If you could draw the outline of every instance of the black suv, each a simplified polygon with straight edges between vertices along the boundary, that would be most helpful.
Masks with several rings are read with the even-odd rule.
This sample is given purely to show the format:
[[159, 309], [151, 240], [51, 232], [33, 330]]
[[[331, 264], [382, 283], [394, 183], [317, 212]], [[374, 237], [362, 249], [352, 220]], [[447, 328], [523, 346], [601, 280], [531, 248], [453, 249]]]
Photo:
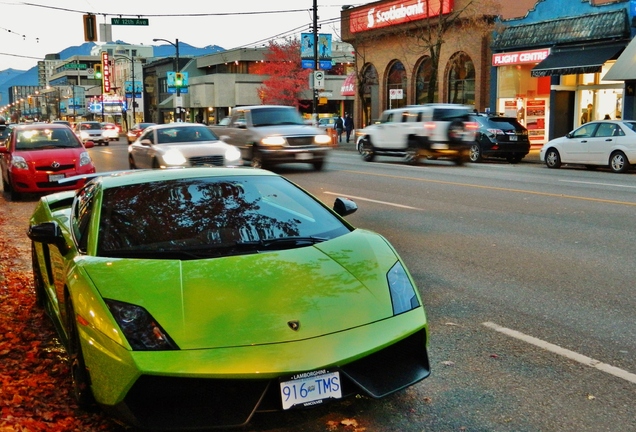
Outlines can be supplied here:
[[475, 142], [471, 145], [469, 158], [471, 162], [479, 162], [486, 158], [502, 158], [511, 163], [517, 163], [523, 159], [530, 151], [530, 144], [527, 129], [522, 125], [518, 121], [515, 117], [507, 117], [482, 114], [473, 114], [470, 118], [479, 124], [479, 127]]

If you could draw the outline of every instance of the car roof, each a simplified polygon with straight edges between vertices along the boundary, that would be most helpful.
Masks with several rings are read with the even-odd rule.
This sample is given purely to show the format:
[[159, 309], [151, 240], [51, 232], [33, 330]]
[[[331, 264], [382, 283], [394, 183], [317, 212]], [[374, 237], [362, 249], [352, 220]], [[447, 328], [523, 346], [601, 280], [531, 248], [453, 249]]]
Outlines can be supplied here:
[[279, 177], [281, 176], [270, 171], [245, 167], [191, 167], [187, 168], [178, 168], [163, 170], [137, 170], [121, 171], [106, 173], [97, 173], [88, 177], [94, 177], [94, 181], [101, 183], [104, 189], [124, 186], [130, 184], [150, 183], [160, 181], [165, 181], [186, 179], [193, 178], [235, 177], [254, 176], [264, 176]]
[[165, 129], [179, 127], [207, 127], [206, 125], [199, 123], [176, 122], [171, 122], [173, 123], [161, 124], [150, 124], [150, 125], [146, 127], [148, 128], [152, 127], [153, 130]]
[[66, 129], [69, 127], [65, 124], [57, 123], [33, 123], [29, 124], [15, 124], [11, 126], [17, 130], [40, 129]]

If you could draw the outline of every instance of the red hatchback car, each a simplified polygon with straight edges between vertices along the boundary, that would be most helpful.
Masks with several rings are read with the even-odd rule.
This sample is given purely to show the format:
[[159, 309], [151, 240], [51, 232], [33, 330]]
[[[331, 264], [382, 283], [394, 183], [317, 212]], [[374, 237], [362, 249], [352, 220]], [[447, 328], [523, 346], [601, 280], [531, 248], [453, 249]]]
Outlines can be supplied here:
[[84, 185], [83, 179], [62, 183], [57, 181], [72, 176], [95, 173], [95, 167], [86, 149], [94, 146], [93, 142], [89, 141], [83, 144], [75, 134], [68, 126], [60, 124], [36, 123], [36, 124], [14, 125], [6, 142], [0, 144], [0, 166], [4, 191], [9, 194], [11, 200], [19, 200], [22, 193], [50, 193], [76, 189]]

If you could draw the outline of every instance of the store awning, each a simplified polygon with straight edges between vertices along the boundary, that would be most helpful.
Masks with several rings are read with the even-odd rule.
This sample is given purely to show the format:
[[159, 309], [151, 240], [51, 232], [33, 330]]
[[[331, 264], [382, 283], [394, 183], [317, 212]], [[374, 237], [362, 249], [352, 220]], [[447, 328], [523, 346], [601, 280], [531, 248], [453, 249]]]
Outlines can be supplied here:
[[636, 39], [633, 39], [617, 59], [615, 63], [606, 74], [602, 78], [602, 80], [636, 80]]
[[591, 73], [601, 72], [602, 66], [606, 61], [617, 57], [618, 53], [625, 47], [624, 43], [619, 44], [588, 46], [566, 47], [554, 47], [548, 57], [532, 69], [531, 74], [534, 77], [542, 77], [556, 75], [561, 75]]
[[343, 83], [341, 87], [341, 95], [344, 96], [355, 96], [356, 73], [354, 72], [348, 75]]

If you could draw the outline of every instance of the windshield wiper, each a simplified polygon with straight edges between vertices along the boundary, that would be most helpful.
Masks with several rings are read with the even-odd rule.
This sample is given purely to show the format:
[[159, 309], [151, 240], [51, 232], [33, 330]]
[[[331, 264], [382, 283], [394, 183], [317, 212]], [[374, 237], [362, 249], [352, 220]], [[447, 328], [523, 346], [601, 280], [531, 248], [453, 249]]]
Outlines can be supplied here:
[[256, 246], [268, 250], [285, 249], [308, 246], [323, 242], [330, 239], [313, 236], [292, 236], [290, 237], [272, 238], [253, 241], [241, 241], [236, 244], [241, 246], [246, 245]]

